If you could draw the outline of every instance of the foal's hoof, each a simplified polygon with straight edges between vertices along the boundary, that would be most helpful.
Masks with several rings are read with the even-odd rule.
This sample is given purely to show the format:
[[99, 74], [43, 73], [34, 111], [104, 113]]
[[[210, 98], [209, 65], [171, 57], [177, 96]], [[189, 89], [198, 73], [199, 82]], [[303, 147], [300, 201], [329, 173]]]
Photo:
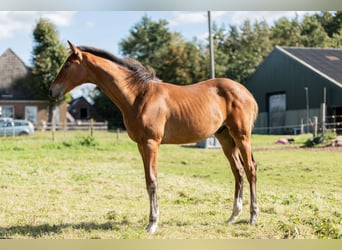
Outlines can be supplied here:
[[154, 222], [150, 222], [152, 223], [149, 223], [147, 227], [145, 228], [146, 232], [150, 234], [154, 234], [158, 226], [158, 224]]
[[257, 223], [257, 218], [258, 217], [255, 216], [251, 217], [250, 222], [251, 225], [256, 225]]
[[229, 219], [228, 218], [227, 223], [234, 223], [238, 217], [239, 216], [231, 215]]
[[239, 217], [241, 213], [241, 209], [237, 210], [236, 208], [232, 213], [230, 217], [227, 221], [228, 223], [232, 223], [236, 222], [237, 218]]

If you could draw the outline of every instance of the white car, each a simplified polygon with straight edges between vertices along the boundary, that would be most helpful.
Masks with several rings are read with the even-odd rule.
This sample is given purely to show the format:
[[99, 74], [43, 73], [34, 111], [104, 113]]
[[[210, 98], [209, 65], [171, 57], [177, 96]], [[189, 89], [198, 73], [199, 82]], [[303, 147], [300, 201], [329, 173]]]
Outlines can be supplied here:
[[0, 136], [6, 136], [29, 135], [33, 135], [34, 133], [34, 125], [29, 121], [25, 120], [21, 120], [9, 118], [0, 118]]

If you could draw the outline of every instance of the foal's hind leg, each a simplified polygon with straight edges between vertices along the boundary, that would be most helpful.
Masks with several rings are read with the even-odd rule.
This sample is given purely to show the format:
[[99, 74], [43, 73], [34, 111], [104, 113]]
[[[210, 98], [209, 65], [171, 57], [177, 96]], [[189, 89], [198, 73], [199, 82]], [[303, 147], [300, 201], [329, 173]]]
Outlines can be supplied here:
[[234, 201], [233, 210], [228, 222], [234, 222], [240, 214], [242, 210], [243, 188], [244, 179], [243, 181], [244, 174], [244, 170], [239, 157], [239, 151], [232, 138], [229, 133], [228, 129], [226, 127], [219, 132], [215, 133], [216, 138], [219, 140], [225, 155], [230, 162], [231, 168], [235, 178], [235, 188]]
[[250, 142], [251, 133], [247, 129], [243, 130], [237, 130], [231, 129], [230, 132], [234, 139], [234, 140], [238, 147], [242, 156], [244, 169], [250, 186], [250, 215], [251, 213], [250, 222], [251, 224], [255, 224], [257, 221], [257, 217], [258, 209], [256, 191], [256, 184], [257, 178], [256, 173], [257, 167], [252, 154], [251, 147], [251, 140]]

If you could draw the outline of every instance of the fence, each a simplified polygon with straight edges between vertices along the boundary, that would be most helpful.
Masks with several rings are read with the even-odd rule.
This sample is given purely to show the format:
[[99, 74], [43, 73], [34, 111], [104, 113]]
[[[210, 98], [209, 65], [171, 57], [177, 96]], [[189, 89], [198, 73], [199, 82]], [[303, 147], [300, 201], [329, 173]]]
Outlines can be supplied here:
[[45, 123], [40, 126], [41, 127], [36, 128], [41, 131], [50, 131], [54, 130], [65, 131], [74, 131], [79, 130], [84, 131], [88, 130], [93, 131], [103, 131], [108, 130], [108, 123], [107, 121], [103, 122], [94, 122], [93, 120], [89, 120], [87, 121], [78, 121], [75, 123], [68, 122], [64, 123], [55, 124], [51, 123]]
[[[265, 133], [265, 130], [268, 134], [271, 131], [282, 131], [278, 134], [290, 134], [313, 133], [314, 135], [325, 132], [325, 130], [329, 130], [337, 133], [338, 134], [342, 134], [342, 115], [331, 115], [325, 117], [325, 121], [321, 122], [318, 122], [318, 118], [314, 116], [313, 120], [306, 123], [296, 124], [283, 126], [263, 127], [254, 127], [253, 130], [254, 133]], [[95, 122], [91, 119], [87, 121], [78, 121], [75, 123], [68, 122], [66, 123], [60, 123], [55, 125], [55, 129], [52, 123], [48, 123], [42, 124], [35, 129], [43, 131], [50, 131], [54, 130], [61, 131], [75, 131], [79, 130], [84, 131], [103, 131], [108, 130], [108, 122]]]
[[324, 128], [331, 130], [337, 133], [342, 133], [342, 115], [333, 115], [329, 116], [326, 116], [325, 124]]
[[318, 133], [323, 133], [327, 130], [329, 130], [338, 134], [342, 134], [342, 115], [333, 115], [329, 116], [325, 116], [325, 121], [322, 122], [318, 122], [318, 118], [316, 117], [315, 117], [307, 123], [296, 124], [283, 126], [263, 127], [254, 127], [253, 130], [254, 133], [264, 133], [266, 130], [269, 134], [270, 131], [281, 131], [281, 132], [277, 134], [295, 134], [293, 135], [304, 133], [313, 133], [315, 137]]
[[[263, 131], [271, 131], [278, 130], [282, 131], [282, 134], [294, 134], [307, 133], [309, 132], [315, 134], [324, 132], [325, 130], [329, 130], [341, 134], [342, 132], [342, 115], [334, 115], [330, 116], [326, 116], [326, 122], [320, 122], [314, 117], [313, 121], [312, 121], [307, 124], [303, 123], [283, 126], [263, 127], [254, 127], [253, 132], [257, 133]], [[55, 125], [55, 130], [62, 131], [88, 131], [104, 131], [108, 130], [108, 122], [95, 122], [91, 120], [87, 121], [79, 121], [75, 123], [68, 122], [66, 123], [60, 123]], [[44, 131], [49, 131], [53, 130], [53, 123], [46, 123], [37, 128], [37, 130]]]

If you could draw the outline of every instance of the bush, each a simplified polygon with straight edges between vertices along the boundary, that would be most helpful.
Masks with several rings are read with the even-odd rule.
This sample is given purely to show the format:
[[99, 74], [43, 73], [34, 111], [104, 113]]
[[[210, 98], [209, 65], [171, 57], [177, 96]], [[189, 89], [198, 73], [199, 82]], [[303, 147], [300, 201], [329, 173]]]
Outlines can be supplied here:
[[89, 135], [85, 137], [83, 137], [81, 138], [78, 143], [82, 146], [90, 147], [94, 147], [98, 146], [98, 143], [95, 138]]
[[308, 139], [304, 144], [305, 147], [312, 147], [319, 144], [326, 145], [330, 143], [331, 141], [332, 140], [336, 138], [337, 136], [336, 132], [335, 132], [331, 130], [326, 130], [325, 133], [320, 136]]

